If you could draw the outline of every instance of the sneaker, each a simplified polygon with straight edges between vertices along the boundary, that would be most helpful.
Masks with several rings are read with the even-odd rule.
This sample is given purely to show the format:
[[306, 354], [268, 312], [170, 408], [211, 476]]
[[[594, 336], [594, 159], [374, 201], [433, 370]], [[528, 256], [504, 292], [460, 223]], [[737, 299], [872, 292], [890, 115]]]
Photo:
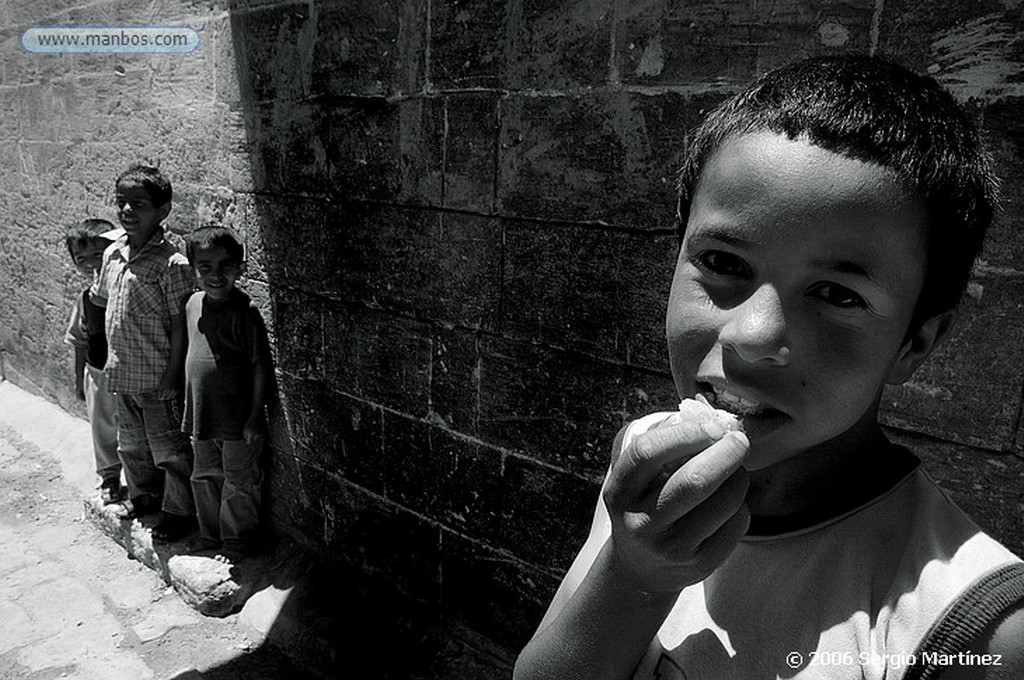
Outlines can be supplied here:
[[164, 512], [160, 520], [152, 529], [152, 537], [157, 540], [171, 542], [181, 540], [193, 532], [197, 528], [197, 523], [194, 517], [177, 515], [172, 513]]
[[101, 500], [104, 505], [109, 505], [123, 501], [126, 497], [126, 490], [121, 484], [119, 478], [103, 480], [100, 489], [100, 496]]

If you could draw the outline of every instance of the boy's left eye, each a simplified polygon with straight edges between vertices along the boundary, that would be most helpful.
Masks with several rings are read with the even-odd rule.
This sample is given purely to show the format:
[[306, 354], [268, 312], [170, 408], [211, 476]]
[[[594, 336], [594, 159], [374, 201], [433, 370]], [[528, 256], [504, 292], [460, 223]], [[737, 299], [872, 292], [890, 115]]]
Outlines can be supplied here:
[[858, 294], [850, 289], [838, 284], [832, 283], [823, 283], [813, 288], [812, 293], [818, 298], [831, 305], [839, 308], [848, 309], [866, 308], [868, 306], [865, 300]]
[[692, 259], [693, 263], [701, 270], [707, 273], [720, 276], [735, 277], [747, 277], [750, 273], [749, 266], [739, 257], [729, 252], [717, 250], [706, 250], [695, 255]]

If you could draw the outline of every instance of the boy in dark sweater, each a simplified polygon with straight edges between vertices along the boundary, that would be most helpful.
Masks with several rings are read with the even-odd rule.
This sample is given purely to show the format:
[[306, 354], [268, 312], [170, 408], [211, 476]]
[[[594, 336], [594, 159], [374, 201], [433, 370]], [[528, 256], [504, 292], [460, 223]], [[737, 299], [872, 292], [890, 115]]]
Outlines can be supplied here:
[[232, 561], [254, 551], [259, 528], [260, 482], [259, 452], [264, 426], [265, 389], [270, 363], [266, 329], [259, 311], [247, 295], [235, 287], [236, 278], [245, 271], [243, 244], [234, 231], [218, 226], [206, 226], [188, 235], [185, 249], [201, 290], [190, 297], [185, 308], [188, 343], [185, 365], [185, 408], [182, 429], [193, 437], [194, 467], [191, 479], [203, 548], [221, 550], [221, 555]]

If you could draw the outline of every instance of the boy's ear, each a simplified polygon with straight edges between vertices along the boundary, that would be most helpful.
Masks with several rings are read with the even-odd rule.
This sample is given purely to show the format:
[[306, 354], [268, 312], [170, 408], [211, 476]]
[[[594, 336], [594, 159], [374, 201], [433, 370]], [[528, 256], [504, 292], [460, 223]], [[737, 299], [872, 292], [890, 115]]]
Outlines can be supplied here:
[[166, 219], [171, 210], [172, 204], [169, 200], [158, 208], [159, 221], [162, 222]]
[[899, 385], [908, 380], [913, 373], [938, 345], [948, 337], [956, 319], [956, 310], [948, 310], [927, 319], [919, 325], [917, 329], [909, 334], [900, 350], [896, 360], [890, 367], [886, 377], [886, 383], [892, 385]]

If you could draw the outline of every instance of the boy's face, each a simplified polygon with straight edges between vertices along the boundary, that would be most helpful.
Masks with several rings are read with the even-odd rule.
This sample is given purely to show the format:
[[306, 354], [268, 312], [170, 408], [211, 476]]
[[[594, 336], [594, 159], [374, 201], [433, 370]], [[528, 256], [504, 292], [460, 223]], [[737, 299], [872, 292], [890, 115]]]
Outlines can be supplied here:
[[747, 469], [760, 469], [825, 443], [832, 447], [857, 446], [875, 427], [877, 400], [884, 384], [904, 382], [932, 348], [932, 340], [906, 334], [923, 283], [925, 260], [923, 212], [882, 167], [844, 157], [808, 143], [769, 132], [742, 135], [727, 140], [707, 162], [694, 195], [672, 287], [667, 315], [667, 336], [672, 372], [681, 397], [703, 393], [713, 405], [740, 415], [753, 447]]
[[244, 270], [244, 264], [233, 260], [226, 249], [220, 246], [213, 245], [206, 247], [196, 247], [193, 256], [193, 266], [200, 287], [208, 297], [216, 301], [220, 301], [226, 299], [235, 285], [236, 279]]
[[103, 254], [107, 245], [106, 241], [88, 241], [84, 246], [74, 248], [73, 260], [78, 271], [84, 276], [91, 277], [98, 271], [102, 263]]
[[147, 240], [156, 231], [160, 228], [160, 224], [168, 216], [170, 209], [170, 202], [158, 207], [154, 205], [148, 192], [142, 184], [127, 179], [116, 186], [116, 203], [119, 221], [131, 239]]

